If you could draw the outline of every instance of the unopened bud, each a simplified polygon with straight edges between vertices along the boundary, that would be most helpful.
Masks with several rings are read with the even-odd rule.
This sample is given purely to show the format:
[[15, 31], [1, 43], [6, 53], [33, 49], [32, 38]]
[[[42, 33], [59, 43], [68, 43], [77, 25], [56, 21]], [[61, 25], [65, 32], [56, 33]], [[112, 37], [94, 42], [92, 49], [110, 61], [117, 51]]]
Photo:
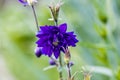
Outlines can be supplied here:
[[55, 22], [59, 21], [58, 20], [58, 17], [60, 8], [63, 3], [61, 1], [55, 5], [51, 4], [53, 5], [49, 5], [50, 11], [51, 9], [52, 16]]
[[40, 57], [42, 55], [42, 51], [40, 47], [36, 47], [35, 49], [35, 53], [37, 57]]
[[20, 2], [25, 6], [30, 5], [30, 6], [35, 4], [36, 2], [37, 4], [37, 0], [17, 0]]
[[74, 62], [70, 61], [69, 64], [69, 65], [71, 68], [74, 64]]
[[64, 59], [65, 63], [68, 64], [71, 58], [71, 57], [70, 53], [68, 49], [66, 49]]
[[50, 59], [49, 62], [50, 65], [56, 65], [56, 62], [54, 60]]
[[91, 80], [92, 72], [86, 69], [84, 68], [86, 67], [82, 67], [82, 71], [84, 76], [84, 80]]
[[91, 74], [87, 73], [84, 73], [84, 80], [91, 80]]
[[28, 5], [32, 5], [38, 2], [36, 1], [38, 0], [27, 0], [28, 4]]

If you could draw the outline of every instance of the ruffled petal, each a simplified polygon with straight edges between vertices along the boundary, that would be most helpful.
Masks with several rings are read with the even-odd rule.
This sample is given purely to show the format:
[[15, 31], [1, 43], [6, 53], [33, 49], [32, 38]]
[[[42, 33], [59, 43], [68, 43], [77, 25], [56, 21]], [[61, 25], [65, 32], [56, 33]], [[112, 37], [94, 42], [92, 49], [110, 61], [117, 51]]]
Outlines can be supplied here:
[[37, 34], [36, 33], [36, 37], [40, 38], [47, 37], [50, 35], [48, 34], [43, 34], [42, 32]]
[[46, 45], [47, 45], [49, 40], [48, 41], [48, 37], [44, 37], [42, 38], [41, 38], [35, 43], [39, 46], [37, 47], [42, 47]]
[[[67, 46], [71, 46], [75, 47], [77, 42], [79, 41], [76, 39], [76, 35], [74, 35], [74, 32], [68, 32], [64, 34], [64, 36], [65, 42], [69, 45]], [[65, 44], [65, 43], [64, 42], [64, 44]]]
[[59, 57], [60, 53], [60, 49], [59, 48], [55, 48], [54, 51], [54, 55], [56, 59]]
[[49, 56], [50, 58], [52, 54], [52, 47], [50, 46], [44, 46], [42, 50], [42, 51], [44, 54]]
[[63, 25], [62, 23], [59, 27], [61, 33], [65, 33], [67, 29], [67, 24], [65, 22]]
[[41, 32], [45, 33], [49, 33], [50, 32], [50, 28], [46, 25], [47, 26], [40, 26]]

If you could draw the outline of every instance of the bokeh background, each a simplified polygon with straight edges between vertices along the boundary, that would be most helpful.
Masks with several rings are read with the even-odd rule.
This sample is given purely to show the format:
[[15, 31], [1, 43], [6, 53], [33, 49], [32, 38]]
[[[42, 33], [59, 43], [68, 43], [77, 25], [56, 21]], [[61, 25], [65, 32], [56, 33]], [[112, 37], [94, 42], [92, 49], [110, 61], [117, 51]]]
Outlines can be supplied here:
[[[59, 21], [59, 25], [61, 23], [65, 23], [65, 21], [68, 25], [68, 31], [75, 31], [76, 34], [79, 40], [79, 42], [75, 48], [70, 48], [71, 53], [72, 57], [72, 62], [73, 60], [75, 64], [72, 68], [72, 73], [73, 73], [77, 71], [80, 72], [75, 76], [75, 80], [83, 80], [83, 73], [81, 73], [81, 70], [82, 66], [86, 66], [88, 71], [92, 72], [92, 76], [91, 80], [120, 80], [120, 0], [63, 0], [64, 4], [61, 8], [59, 17], [62, 19]], [[48, 61], [50, 60], [47, 57], [43, 56], [40, 58], [35, 57], [34, 49], [36, 45], [35, 43], [37, 39], [36, 39], [35, 35], [37, 30], [36, 31], [36, 26], [34, 20], [33, 14], [30, 6], [25, 7], [16, 0], [0, 0], [0, 80], [58, 80], [58, 75], [56, 67], [46, 71], [42, 70], [49, 65]], [[51, 18], [51, 15], [48, 6], [54, 0], [40, 0], [39, 1], [35, 7], [37, 14], [39, 25], [52, 25], [55, 24], [47, 19]], [[64, 76], [66, 76], [66, 73], [64, 73]], [[59, 0], [55, 0], [55, 2]]]

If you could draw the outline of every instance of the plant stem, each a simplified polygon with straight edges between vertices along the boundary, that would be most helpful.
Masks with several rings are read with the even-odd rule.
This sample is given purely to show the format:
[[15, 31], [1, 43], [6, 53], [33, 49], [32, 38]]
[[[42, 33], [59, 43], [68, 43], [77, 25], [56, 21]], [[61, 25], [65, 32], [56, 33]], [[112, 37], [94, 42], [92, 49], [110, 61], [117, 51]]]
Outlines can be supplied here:
[[56, 67], [58, 67], [59, 63], [58, 65], [57, 59], [56, 61], [53, 57], [49, 57], [54, 61], [55, 61]]
[[68, 70], [68, 80], [71, 80], [71, 75], [70, 64], [68, 62], [67, 66]]
[[[62, 68], [62, 57], [60, 53], [59, 60], [60, 68]], [[62, 71], [59, 71], [59, 76], [60, 80], [63, 80]]]
[[58, 26], [58, 22], [56, 21], [54, 21], [56, 26]]
[[39, 30], [39, 28], [37, 18], [34, 6], [32, 4], [32, 7], [31, 5], [34, 16], [36, 24], [37, 30], [38, 32]]
[[[61, 67], [62, 69], [62, 55], [60, 53], [59, 60], [59, 64], [58, 68], [60, 68], [59, 75], [59, 79], [62, 80], [63, 80], [62, 72]], [[54, 19], [55, 26], [58, 26], [58, 21]], [[53, 18], [54, 16], [52, 12]]]

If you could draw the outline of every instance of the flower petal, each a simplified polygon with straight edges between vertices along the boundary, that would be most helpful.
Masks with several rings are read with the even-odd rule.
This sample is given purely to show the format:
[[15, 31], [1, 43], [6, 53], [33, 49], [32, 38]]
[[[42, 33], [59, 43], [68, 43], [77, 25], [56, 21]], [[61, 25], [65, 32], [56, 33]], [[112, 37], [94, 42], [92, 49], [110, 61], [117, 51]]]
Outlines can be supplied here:
[[42, 51], [44, 54], [49, 56], [50, 58], [52, 54], [52, 47], [50, 46], [44, 46], [42, 50]]
[[36, 37], [41, 38], [46, 37], [50, 34], [45, 34], [41, 32], [40, 32], [36, 34]]
[[67, 29], [67, 24], [65, 22], [63, 25], [62, 23], [59, 27], [61, 33], [65, 33]]
[[69, 45], [67, 46], [71, 46], [75, 47], [76, 45], [75, 44], [79, 41], [76, 39], [76, 35], [72, 35], [75, 33], [73, 32], [68, 32], [64, 34], [64, 36], [65, 42]]
[[56, 59], [59, 57], [60, 53], [60, 49], [59, 48], [55, 48], [54, 51], [54, 55]]
[[35, 43], [38, 44], [38, 47], [42, 47], [46, 45], [48, 41], [46, 37], [45, 37], [41, 39], [40, 39]]
[[47, 25], [45, 26], [40, 26], [41, 32], [46, 33], [48, 33], [50, 29]]

